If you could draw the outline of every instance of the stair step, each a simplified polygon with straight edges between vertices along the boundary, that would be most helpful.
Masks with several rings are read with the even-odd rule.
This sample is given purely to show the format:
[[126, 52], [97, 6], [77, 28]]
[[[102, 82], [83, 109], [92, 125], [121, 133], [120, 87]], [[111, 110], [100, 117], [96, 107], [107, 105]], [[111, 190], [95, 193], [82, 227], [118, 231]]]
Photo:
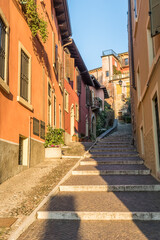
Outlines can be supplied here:
[[148, 175], [150, 174], [150, 170], [95, 170], [91, 171], [87, 170], [86, 171], [84, 170], [80, 171], [80, 170], [78, 171], [74, 170], [73, 172], [72, 170], [72, 175], [98, 175], [102, 176], [107, 175]]
[[50, 198], [50, 200], [38, 211], [56, 211], [61, 212], [63, 211], [70, 212], [116, 212], [139, 213], [144, 212], [151, 213], [149, 212], [160, 213], [160, 192], [129, 192], [60, 192], [56, 195]]
[[63, 185], [59, 187], [60, 191], [69, 192], [75, 192], [84, 191], [89, 192], [87, 191], [94, 192], [108, 192], [131, 191], [153, 191], [160, 191], [160, 185], [77, 185], [63, 186]]
[[111, 165], [113, 164], [108, 165], [104, 164], [102, 164], [97, 166], [87, 165], [89, 166], [85, 165], [80, 165], [74, 170], [79, 171], [83, 171], [84, 169], [84, 171], [88, 170], [86, 171], [102, 170], [113, 170], [111, 171], [116, 170], [148, 170], [148, 168], [143, 165], [131, 164], [128, 165], [124, 164], [115, 164]]
[[135, 239], [142, 240], [150, 239], [155, 240], [160, 240], [160, 222], [158, 221], [99, 221], [89, 221], [55, 220], [37, 220], [32, 224], [30, 225], [27, 231], [23, 233], [19, 240], [26, 239], [30, 239], [32, 238], [27, 236], [34, 236], [34, 239], [43, 239], [50, 240], [48, 239], [61, 240], [74, 240], [78, 239], [97, 240], [107, 240], [105, 239], [114, 240], [137, 240]]
[[96, 152], [134, 152], [132, 153], [136, 152], [136, 149], [130, 148], [99, 148], [95, 147], [90, 150], [91, 153]]
[[128, 152], [124, 153], [125, 152], [121, 153], [113, 152], [107, 153], [109, 152], [102, 152], [104, 153], [100, 152], [102, 153], [92, 153], [92, 157], [96, 158], [97, 157], [107, 157], [105, 158], [110, 157], [136, 157], [140, 156], [136, 153], [132, 152]]
[[138, 164], [140, 165], [144, 163], [144, 161], [138, 158], [137, 159], [133, 158], [126, 158], [128, 159], [120, 158], [96, 158], [96, 160], [89, 159], [83, 160], [80, 162], [80, 165], [88, 165], [97, 166], [103, 164], [123, 164], [121, 165], [126, 164]]
[[68, 180], [63, 183], [63, 186], [93, 186], [93, 187], [98, 185], [99, 186], [104, 186], [123, 185], [124, 187], [130, 185], [134, 188], [134, 186], [141, 185], [147, 186], [148, 185], [155, 185], [159, 186], [160, 184], [160, 182], [159, 182], [150, 175], [142, 176], [144, 175], [136, 175], [138, 176], [132, 175], [116, 175], [100, 176], [76, 176], [72, 175]]
[[37, 218], [39, 219], [43, 219], [62, 220], [90, 220], [94, 221], [101, 220], [108, 220], [106, 221], [113, 220], [138, 220], [149, 221], [153, 220], [156, 221], [160, 220], [160, 213], [158, 212], [87, 212], [63, 211], [39, 211], [37, 214]]

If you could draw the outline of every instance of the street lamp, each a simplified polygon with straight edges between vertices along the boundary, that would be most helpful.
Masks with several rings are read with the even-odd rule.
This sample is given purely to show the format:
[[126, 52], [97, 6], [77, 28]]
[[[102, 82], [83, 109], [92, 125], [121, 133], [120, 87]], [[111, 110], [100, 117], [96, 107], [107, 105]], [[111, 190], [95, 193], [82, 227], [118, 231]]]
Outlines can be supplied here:
[[120, 78], [119, 83], [119, 85], [122, 86], [122, 80]]

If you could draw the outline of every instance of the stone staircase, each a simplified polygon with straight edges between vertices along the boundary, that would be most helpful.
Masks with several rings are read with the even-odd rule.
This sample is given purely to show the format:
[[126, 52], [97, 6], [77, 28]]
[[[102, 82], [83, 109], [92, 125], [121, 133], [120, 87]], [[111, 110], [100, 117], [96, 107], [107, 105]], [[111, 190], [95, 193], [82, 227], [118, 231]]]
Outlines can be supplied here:
[[[42, 227], [41, 221], [46, 221], [42, 224], [49, 227], [50, 230], [46, 230], [48, 235], [48, 231], [52, 232], [54, 239], [96, 239], [94, 240], [108, 239], [113, 240], [117, 239], [132, 240], [160, 239], [160, 184], [157, 180], [153, 178], [149, 169], [145, 167], [143, 160], [139, 156], [135, 149], [131, 144], [131, 138], [120, 135], [112, 135], [99, 141], [90, 151], [90, 155], [88, 158], [81, 160], [80, 165], [72, 172], [72, 176], [59, 187], [59, 192], [54, 196], [37, 212], [37, 223]], [[61, 230], [59, 233], [57, 229]]]
[[160, 220], [160, 183], [152, 177], [150, 170], [145, 167], [142, 159], [140, 159], [139, 155], [131, 144], [131, 139], [123, 136], [110, 136], [99, 141], [90, 151], [91, 157], [81, 161], [79, 166], [74, 170], [72, 171], [72, 175], [64, 184], [60, 186], [60, 191], [51, 201], [44, 205], [42, 209], [37, 214], [37, 219], [46, 219], [85, 220]]

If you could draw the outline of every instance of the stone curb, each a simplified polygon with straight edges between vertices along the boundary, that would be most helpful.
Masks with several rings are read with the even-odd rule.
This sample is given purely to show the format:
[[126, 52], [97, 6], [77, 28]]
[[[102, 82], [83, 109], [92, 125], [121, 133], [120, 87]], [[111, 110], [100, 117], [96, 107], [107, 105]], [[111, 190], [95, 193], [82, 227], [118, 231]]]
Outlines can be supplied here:
[[63, 192], [75, 192], [84, 191], [99, 192], [97, 191], [104, 192], [109, 192], [126, 191], [141, 191], [145, 192], [146, 191], [159, 192], [160, 190], [160, 185], [93, 185], [82, 185], [74, 186], [76, 185], [71, 186], [67, 186], [63, 185], [61, 186], [60, 187], [60, 191]]
[[95, 170], [91, 171], [80, 170], [78, 171], [74, 170], [73, 172], [72, 170], [72, 175], [97, 175], [95, 176], [99, 175], [101, 176], [108, 175], [148, 175], [150, 174], [150, 170]]
[[45, 219], [52, 220], [50, 219], [59, 220], [103, 220], [132, 220], [151, 221], [159, 221], [160, 219], [160, 212], [76, 212], [68, 211], [70, 212], [62, 211], [39, 211], [37, 214], [38, 219]]
[[40, 208], [51, 198], [49, 197], [56, 195], [59, 191], [59, 186], [65, 181], [72, 175], [72, 171], [79, 166], [80, 161], [85, 158], [82, 156], [72, 169], [65, 175], [57, 185], [48, 195], [48, 196], [43, 199], [43, 200], [33, 212], [27, 217], [25, 217], [24, 221], [21, 222], [20, 225], [15, 231], [11, 232], [11, 234], [8, 239], [9, 240], [16, 240], [36, 219], [37, 213]]

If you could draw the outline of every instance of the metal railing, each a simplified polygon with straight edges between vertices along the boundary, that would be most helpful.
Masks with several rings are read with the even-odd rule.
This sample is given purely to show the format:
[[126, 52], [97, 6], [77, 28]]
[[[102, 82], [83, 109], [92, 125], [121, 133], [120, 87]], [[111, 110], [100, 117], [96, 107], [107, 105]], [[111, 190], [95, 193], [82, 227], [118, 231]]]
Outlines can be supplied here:
[[131, 77], [130, 76], [130, 74], [128, 73], [122, 73], [124, 74], [120, 74], [111, 76], [109, 80], [110, 80], [110, 81], [123, 79]]

